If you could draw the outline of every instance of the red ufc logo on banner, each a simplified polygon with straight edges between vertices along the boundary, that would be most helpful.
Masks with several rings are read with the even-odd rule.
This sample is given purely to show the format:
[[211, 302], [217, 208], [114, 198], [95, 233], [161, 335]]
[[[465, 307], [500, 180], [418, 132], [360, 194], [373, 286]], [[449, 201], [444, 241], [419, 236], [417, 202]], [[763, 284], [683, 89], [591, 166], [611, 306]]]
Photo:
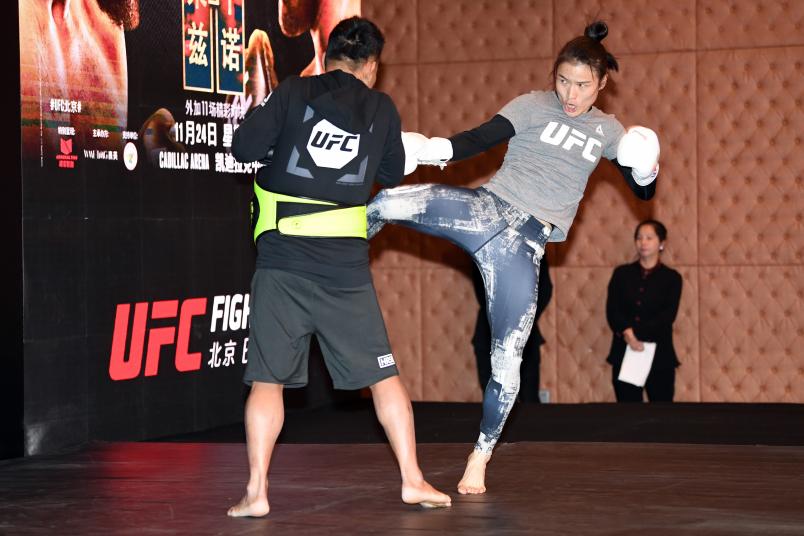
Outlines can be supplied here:
[[[161, 347], [176, 343], [175, 366], [179, 372], [198, 370], [201, 365], [201, 352], [189, 353], [189, 337], [193, 317], [205, 314], [206, 310], [207, 298], [192, 298], [182, 302], [179, 314], [179, 300], [154, 301], [151, 308], [150, 318], [154, 320], [179, 317], [177, 338], [175, 326], [153, 327], [148, 329], [147, 350], [145, 357], [145, 376], [157, 376]], [[128, 359], [125, 358], [131, 304], [117, 304], [109, 368], [109, 374], [112, 380], [124, 380], [136, 378], [141, 372], [149, 305], [148, 301], [135, 304]]]

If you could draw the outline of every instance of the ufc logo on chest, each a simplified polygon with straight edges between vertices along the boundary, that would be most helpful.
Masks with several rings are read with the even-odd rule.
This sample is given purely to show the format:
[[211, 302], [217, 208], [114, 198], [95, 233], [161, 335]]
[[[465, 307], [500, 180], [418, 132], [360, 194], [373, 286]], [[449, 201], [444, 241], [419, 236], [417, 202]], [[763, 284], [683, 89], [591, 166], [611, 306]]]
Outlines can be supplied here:
[[555, 146], [561, 146], [561, 148], [568, 151], [572, 150], [576, 147], [581, 148], [581, 156], [585, 159], [591, 162], [595, 162], [599, 158], [593, 154], [593, 150], [597, 147], [602, 147], [602, 142], [566, 125], [551, 121], [545, 128], [540, 136], [540, 141]]

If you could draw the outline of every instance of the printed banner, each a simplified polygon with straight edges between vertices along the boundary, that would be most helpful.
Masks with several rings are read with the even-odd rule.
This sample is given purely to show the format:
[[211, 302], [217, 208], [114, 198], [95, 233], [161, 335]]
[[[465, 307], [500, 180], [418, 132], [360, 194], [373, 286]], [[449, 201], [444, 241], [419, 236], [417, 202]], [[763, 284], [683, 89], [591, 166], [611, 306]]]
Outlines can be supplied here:
[[287, 76], [321, 74], [326, 36], [339, 19], [360, 13], [360, 0], [94, 0], [63, 2], [23, 0], [19, 3], [25, 302], [25, 380], [42, 388], [26, 392], [26, 424], [44, 435], [27, 449], [31, 453], [84, 439], [137, 439], [212, 426], [242, 417], [242, 371], [248, 359], [249, 284], [255, 263], [248, 208], [257, 163], [236, 163], [230, 152], [234, 133], [247, 113]]

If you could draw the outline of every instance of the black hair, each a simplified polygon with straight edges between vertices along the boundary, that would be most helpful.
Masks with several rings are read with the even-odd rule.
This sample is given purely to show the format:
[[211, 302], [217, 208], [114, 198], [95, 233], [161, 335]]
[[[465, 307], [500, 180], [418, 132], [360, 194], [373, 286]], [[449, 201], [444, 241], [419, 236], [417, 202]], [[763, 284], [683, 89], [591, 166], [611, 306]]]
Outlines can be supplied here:
[[325, 62], [336, 61], [350, 61], [356, 63], [363, 63], [370, 59], [379, 59], [385, 42], [385, 38], [377, 26], [368, 19], [355, 16], [340, 21], [333, 29], [329, 37], [325, 58]]
[[125, 30], [132, 30], [137, 28], [140, 22], [139, 9], [139, 5], [137, 0], [97, 0], [100, 9], [105, 12], [116, 25], [120, 26]]
[[652, 219], [648, 219], [643, 221], [638, 224], [635, 230], [634, 235], [634, 240], [636, 240], [640, 230], [643, 226], [648, 225], [652, 226], [660, 242], [664, 242], [667, 237], [667, 230], [665, 226], [661, 222]]
[[552, 75], [555, 82], [558, 68], [562, 63], [581, 64], [588, 65], [601, 81], [610, 70], [618, 71], [619, 66], [616, 58], [605, 49], [601, 42], [608, 35], [608, 27], [604, 21], [595, 21], [586, 27], [583, 36], [579, 36], [566, 43], [560, 51], [554, 63]]

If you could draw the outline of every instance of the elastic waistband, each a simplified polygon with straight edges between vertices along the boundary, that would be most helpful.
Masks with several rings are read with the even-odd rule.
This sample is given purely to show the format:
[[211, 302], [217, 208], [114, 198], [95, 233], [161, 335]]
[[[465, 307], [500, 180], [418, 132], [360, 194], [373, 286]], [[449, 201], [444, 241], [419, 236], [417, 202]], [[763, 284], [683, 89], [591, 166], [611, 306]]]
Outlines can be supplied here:
[[[275, 193], [262, 189], [255, 181], [254, 186], [255, 195], [251, 205], [251, 217], [254, 230], [253, 236], [255, 243], [263, 233], [275, 230], [285, 235], [311, 237], [348, 238], [367, 238], [366, 206], [341, 207], [332, 202]], [[277, 218], [277, 207], [278, 203], [287, 203], [321, 205], [334, 208], [326, 208], [314, 213]]]

